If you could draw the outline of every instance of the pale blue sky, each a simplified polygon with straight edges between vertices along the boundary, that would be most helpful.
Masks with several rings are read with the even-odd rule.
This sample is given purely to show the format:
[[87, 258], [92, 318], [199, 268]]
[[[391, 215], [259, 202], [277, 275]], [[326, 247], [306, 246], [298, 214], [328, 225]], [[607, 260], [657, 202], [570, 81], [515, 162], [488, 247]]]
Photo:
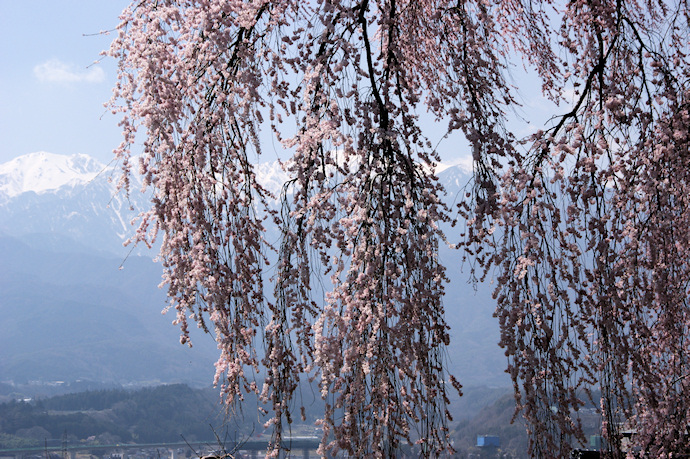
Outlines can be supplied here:
[[85, 153], [105, 162], [110, 160], [112, 150], [121, 140], [116, 117], [106, 112], [103, 103], [109, 99], [115, 80], [115, 63], [111, 58], [90, 67], [92, 63], [100, 58], [99, 52], [108, 47], [112, 36], [88, 35], [115, 28], [120, 11], [129, 3], [123, 0], [0, 0], [0, 139], [0, 163], [21, 155], [41, 150], [61, 154]]

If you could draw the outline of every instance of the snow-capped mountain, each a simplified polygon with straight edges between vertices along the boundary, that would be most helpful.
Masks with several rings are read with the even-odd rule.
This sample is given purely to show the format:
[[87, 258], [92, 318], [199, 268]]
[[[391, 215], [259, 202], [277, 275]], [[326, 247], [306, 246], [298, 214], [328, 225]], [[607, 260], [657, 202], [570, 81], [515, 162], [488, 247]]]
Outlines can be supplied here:
[[[83, 154], [67, 156], [43, 152], [37, 152], [22, 156], [0, 165], [0, 233], [19, 238], [32, 245], [37, 238], [43, 241], [50, 240], [54, 249], [64, 248], [72, 240], [90, 250], [97, 250], [121, 255], [129, 252], [130, 248], [124, 249], [122, 244], [134, 234], [135, 228], [132, 223], [138, 214], [149, 206], [149, 198], [140, 193], [140, 181], [134, 175], [129, 197], [116, 187], [120, 172], [117, 166], [103, 164], [93, 158]], [[277, 198], [280, 194], [283, 185], [289, 177], [278, 161], [258, 164], [255, 169], [258, 181]], [[453, 201], [459, 189], [466, 183], [468, 176], [466, 165], [462, 164], [449, 167], [442, 165], [436, 169], [442, 171], [439, 175]], [[138, 254], [146, 252], [145, 248], [136, 248]]]
[[[136, 229], [132, 222], [141, 212], [149, 207], [149, 198], [140, 192], [141, 180], [133, 175], [129, 196], [116, 187], [121, 171], [117, 166], [103, 164], [91, 157], [81, 154], [68, 156], [42, 152], [37, 152], [18, 157], [0, 166], [0, 233], [18, 238], [32, 246], [38, 244], [52, 249], [75, 250], [75, 242], [86, 249], [123, 255], [129, 253], [132, 248], [123, 248], [123, 244], [133, 235]], [[278, 196], [287, 177], [279, 163], [275, 161], [256, 165], [257, 178], [274, 196]], [[150, 256], [156, 255], [142, 247], [135, 248], [135, 253], [146, 253]]]
[[82, 154], [77, 154], [70, 156], [59, 155], [46, 152], [37, 152], [18, 157], [6, 163], [0, 165], [0, 196], [7, 198], [13, 198], [23, 193], [30, 192], [41, 194], [59, 189], [64, 186], [76, 186], [85, 184], [93, 180], [100, 174], [106, 171], [105, 166], [89, 156]]
[[[114, 167], [105, 165], [86, 155], [65, 156], [42, 152], [38, 152], [22, 156], [0, 165], [0, 233], [19, 238], [26, 242], [47, 241], [56, 249], [73, 249], [79, 244], [86, 249], [121, 254], [126, 252], [122, 245], [134, 232], [131, 221], [145, 205], [145, 198], [134, 191], [129, 197], [116, 189], [118, 173]], [[65, 244], [69, 247], [59, 247]]]
[[278, 161], [274, 161], [257, 164], [254, 170], [257, 177], [257, 181], [268, 191], [274, 195], [274, 197], [279, 198], [284, 184], [288, 181], [289, 176], [283, 169]]

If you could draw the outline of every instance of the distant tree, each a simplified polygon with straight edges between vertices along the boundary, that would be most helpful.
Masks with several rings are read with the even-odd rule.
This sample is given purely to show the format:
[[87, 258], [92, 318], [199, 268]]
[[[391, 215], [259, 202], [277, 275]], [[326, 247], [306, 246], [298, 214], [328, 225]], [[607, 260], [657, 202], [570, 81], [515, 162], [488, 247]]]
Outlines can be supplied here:
[[39, 440], [26, 438], [2, 432], [0, 432], [0, 448], [5, 449], [16, 449], [36, 447], [40, 447], [44, 442]]
[[127, 399], [131, 396], [126, 390], [104, 390], [92, 391], [88, 391], [71, 393], [52, 397], [46, 400], [42, 401], [46, 409], [52, 410], [69, 411], [103, 410], [112, 406], [116, 403]]
[[[140, 169], [153, 192], [151, 210], [143, 215], [136, 240], [149, 242], [162, 232], [161, 250], [169, 296], [186, 343], [189, 319], [214, 332], [220, 349], [216, 378], [229, 404], [256, 390], [273, 408], [274, 454], [294, 404], [293, 393], [302, 375], [319, 378], [326, 405], [321, 452], [343, 450], [352, 455], [390, 456], [402, 441], [418, 441], [425, 456], [437, 454], [448, 446], [444, 353], [449, 340], [441, 302], [446, 271], [437, 258], [437, 245], [446, 239], [438, 226], [450, 218], [434, 168], [440, 157], [421, 129], [420, 110], [449, 121], [448, 132], [462, 131], [471, 144], [475, 179], [459, 212], [466, 219], [462, 241], [478, 275], [495, 277], [499, 320], [519, 407], [530, 427], [533, 456], [567, 456], [573, 438], [585, 441], [576, 418], [580, 389], [601, 386], [606, 435], [613, 456], [621, 456], [621, 429], [636, 426], [633, 442], [651, 455], [669, 455], [685, 448], [690, 410], [688, 276], [690, 83], [688, 2], [575, 0], [559, 5], [537, 0], [399, 1], [223, 1], [143, 0], [126, 9], [110, 52], [120, 63], [112, 108], [123, 112], [124, 143], [116, 152], [129, 173], [131, 148], [143, 130]], [[516, 108], [515, 88], [505, 80], [514, 57], [536, 70], [546, 97], [567, 107], [530, 138], [519, 139], [505, 127], [507, 114]], [[292, 157], [282, 164], [291, 177], [281, 194], [282, 211], [271, 211], [271, 195], [257, 180], [254, 161], [263, 150], [258, 131], [267, 124]], [[279, 241], [265, 240], [265, 221], [275, 220], [283, 232]], [[257, 387], [254, 374], [263, 364], [267, 373], [263, 389]], [[268, 270], [276, 300], [263, 294]], [[268, 268], [269, 252], [277, 253], [277, 266]], [[265, 356], [261, 361], [256, 348], [263, 344]]]
[[44, 441], [48, 439], [53, 439], [51, 433], [44, 428], [40, 426], [35, 426], [25, 429], [20, 429], [16, 431], [15, 435], [18, 437], [36, 440]]

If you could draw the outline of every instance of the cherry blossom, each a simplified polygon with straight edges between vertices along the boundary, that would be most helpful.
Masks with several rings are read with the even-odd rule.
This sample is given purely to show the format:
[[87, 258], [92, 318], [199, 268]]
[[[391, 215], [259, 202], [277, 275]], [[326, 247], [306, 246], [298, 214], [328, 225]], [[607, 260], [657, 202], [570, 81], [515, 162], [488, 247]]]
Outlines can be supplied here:
[[[438, 259], [438, 245], [458, 241], [476, 277], [495, 281], [496, 311], [520, 414], [528, 421], [533, 457], [564, 457], [584, 439], [577, 411], [590, 399], [601, 408], [604, 435], [613, 458], [625, 455], [624, 431], [632, 431], [631, 444], [649, 456], [668, 457], [687, 450], [690, 409], [689, 320], [689, 234], [690, 16], [687, 2], [487, 0], [447, 1], [143, 0], [127, 8], [109, 54], [119, 61], [119, 78], [110, 107], [123, 115], [124, 143], [115, 151], [124, 168], [122, 186], [127, 189], [135, 155], [152, 197], [151, 209], [140, 218], [136, 241], [150, 244], [160, 237], [165, 285], [185, 343], [191, 322], [216, 335], [219, 351], [216, 379], [229, 406], [256, 391], [272, 413], [268, 423], [274, 434], [269, 455], [276, 456], [299, 402], [294, 393], [304, 378], [317, 381], [326, 405], [320, 454], [343, 452], [351, 456], [391, 457], [403, 443], [415, 443], [425, 458], [450, 450], [448, 391], [461, 386], [446, 371], [445, 353], [450, 340], [443, 307], [445, 269]], [[442, 159], [427, 137], [420, 114], [425, 112], [465, 135], [471, 146], [474, 174], [465, 199], [456, 210], [448, 208], [434, 168]], [[545, 97], [555, 104], [553, 119], [526, 139], [507, 128], [520, 98], [509, 76], [516, 64], [534, 69]], [[261, 134], [268, 130], [291, 155], [282, 165], [291, 178], [276, 197], [257, 180], [256, 164], [267, 146]], [[281, 228], [279, 241], [266, 237], [269, 224]], [[446, 235], [441, 229], [454, 219], [462, 220]]]

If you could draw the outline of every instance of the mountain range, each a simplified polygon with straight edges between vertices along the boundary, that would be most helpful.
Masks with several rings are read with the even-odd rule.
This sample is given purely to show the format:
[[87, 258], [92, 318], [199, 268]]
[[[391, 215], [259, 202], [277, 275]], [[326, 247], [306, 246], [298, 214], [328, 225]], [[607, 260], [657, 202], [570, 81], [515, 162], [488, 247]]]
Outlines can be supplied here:
[[[157, 255], [151, 250], [122, 246], [134, 231], [131, 221], [147, 206], [148, 198], [140, 192], [136, 177], [129, 197], [117, 191], [119, 171], [116, 166], [105, 165], [86, 155], [66, 156], [37, 151], [0, 165], [0, 315], [0, 382], [18, 382], [86, 379], [123, 384], [185, 382], [199, 386], [211, 383], [217, 351], [213, 338], [200, 332], [193, 335], [194, 347], [190, 349], [179, 344], [177, 328], [170, 324], [172, 317], [159, 314], [166, 304], [165, 292], [158, 288], [162, 268], [151, 260]], [[488, 286], [471, 284], [462, 269], [461, 254], [444, 246], [439, 257], [447, 266], [451, 281], [447, 287], [445, 304], [447, 320], [451, 328], [450, 369], [464, 385], [506, 386], [510, 383], [504, 372], [506, 360], [497, 344], [499, 333]], [[453, 202], [469, 178], [468, 172], [460, 166], [451, 166], [438, 174], [447, 191], [448, 202]], [[257, 174], [262, 184], [273, 191], [279, 190], [287, 177], [277, 162], [258, 165]]]

